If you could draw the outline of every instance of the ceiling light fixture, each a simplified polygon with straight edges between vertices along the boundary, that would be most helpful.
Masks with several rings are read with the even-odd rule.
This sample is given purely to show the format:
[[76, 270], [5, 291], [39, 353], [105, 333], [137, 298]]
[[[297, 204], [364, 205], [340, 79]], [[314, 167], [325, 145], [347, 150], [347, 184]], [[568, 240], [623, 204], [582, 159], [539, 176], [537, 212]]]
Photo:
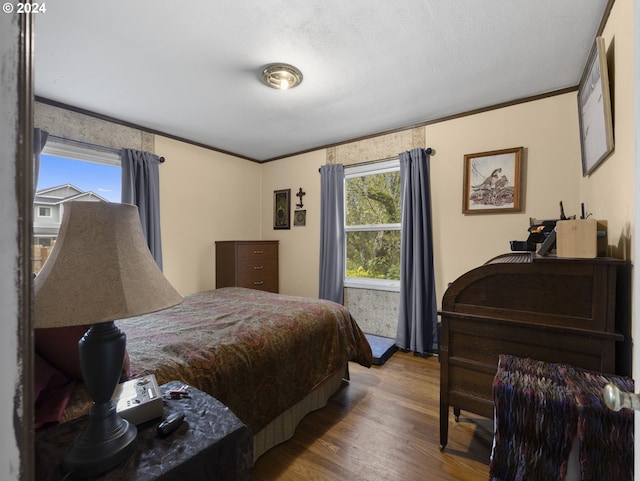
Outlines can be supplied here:
[[302, 82], [303, 78], [301, 71], [292, 65], [281, 63], [273, 63], [273, 64], [266, 65], [262, 71], [262, 79], [265, 84], [270, 87], [283, 90], [294, 88]]

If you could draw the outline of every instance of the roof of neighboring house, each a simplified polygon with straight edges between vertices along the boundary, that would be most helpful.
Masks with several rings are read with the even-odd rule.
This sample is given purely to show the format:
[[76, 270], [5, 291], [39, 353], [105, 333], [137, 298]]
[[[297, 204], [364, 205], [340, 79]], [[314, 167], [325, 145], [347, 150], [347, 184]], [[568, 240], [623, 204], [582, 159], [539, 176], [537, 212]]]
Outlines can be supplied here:
[[99, 201], [108, 202], [108, 200], [101, 196], [91, 191], [85, 192], [71, 184], [66, 184], [38, 190], [36, 193], [34, 202], [35, 204], [56, 205], [70, 201], [81, 200], [88, 201], [92, 199]]

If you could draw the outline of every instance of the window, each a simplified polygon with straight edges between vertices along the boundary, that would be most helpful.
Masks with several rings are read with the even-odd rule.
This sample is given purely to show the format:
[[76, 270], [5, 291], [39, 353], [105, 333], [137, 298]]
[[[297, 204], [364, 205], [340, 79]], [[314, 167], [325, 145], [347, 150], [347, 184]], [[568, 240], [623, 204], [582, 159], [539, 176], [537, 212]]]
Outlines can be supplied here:
[[346, 239], [345, 280], [345, 287], [360, 287], [385, 290], [399, 290], [400, 268], [401, 190], [399, 160], [394, 160], [350, 168], [345, 168], [345, 235]]
[[117, 152], [96, 150], [85, 146], [51, 139], [46, 143], [41, 156], [36, 193], [34, 201], [33, 254], [32, 258], [34, 273], [38, 272], [48, 257], [57, 238], [65, 203], [71, 201], [121, 202], [121, 172], [120, 159]]
[[51, 217], [52, 215], [52, 209], [49, 207], [45, 207], [42, 206], [38, 207], [38, 217]]
[[86, 193], [93, 193], [110, 202], [121, 202], [121, 163], [119, 155], [116, 151], [109, 149], [103, 151], [72, 143], [68, 143], [54, 139], [47, 142], [42, 152], [38, 180], [37, 191], [61, 185], [71, 184]]

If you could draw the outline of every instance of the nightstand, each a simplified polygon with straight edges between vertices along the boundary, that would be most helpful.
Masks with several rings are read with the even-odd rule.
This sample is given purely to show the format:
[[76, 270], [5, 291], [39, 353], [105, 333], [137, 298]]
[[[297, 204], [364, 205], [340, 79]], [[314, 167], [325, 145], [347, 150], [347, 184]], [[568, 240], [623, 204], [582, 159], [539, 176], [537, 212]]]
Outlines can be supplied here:
[[[158, 437], [156, 431], [159, 420], [138, 425], [137, 450], [125, 463], [95, 479], [102, 481], [120, 481], [124, 480], [147, 481], [166, 481], [243, 480], [250, 481], [253, 461], [253, 439], [251, 431], [223, 404], [216, 399], [194, 388], [189, 387], [190, 398], [164, 399], [164, 418], [175, 412], [184, 412], [185, 420], [176, 431], [165, 437]], [[87, 417], [81, 418], [59, 425], [38, 434], [35, 441], [36, 481], [60, 481], [65, 477], [60, 464], [66, 450], [84, 426]], [[171, 389], [179, 389], [184, 383], [173, 381], [160, 387], [162, 394]]]

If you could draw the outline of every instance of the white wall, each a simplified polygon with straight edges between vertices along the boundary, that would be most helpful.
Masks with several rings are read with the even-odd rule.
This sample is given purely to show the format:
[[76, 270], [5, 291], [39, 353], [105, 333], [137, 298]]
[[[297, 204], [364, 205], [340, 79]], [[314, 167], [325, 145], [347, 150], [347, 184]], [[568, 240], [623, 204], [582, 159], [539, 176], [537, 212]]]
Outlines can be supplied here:
[[15, 361], [19, 358], [18, 340], [19, 300], [21, 295], [19, 283], [18, 263], [19, 255], [18, 242], [17, 173], [16, 168], [17, 164], [18, 78], [18, 46], [20, 30], [18, 26], [18, 15], [2, 14], [0, 18], [0, 112], [0, 201], [0, 291], [0, 367], [0, 382], [4, 388], [0, 391], [0, 472], [0, 479], [8, 481], [20, 479], [20, 456], [17, 439], [20, 434], [16, 421], [21, 417], [20, 363]]

